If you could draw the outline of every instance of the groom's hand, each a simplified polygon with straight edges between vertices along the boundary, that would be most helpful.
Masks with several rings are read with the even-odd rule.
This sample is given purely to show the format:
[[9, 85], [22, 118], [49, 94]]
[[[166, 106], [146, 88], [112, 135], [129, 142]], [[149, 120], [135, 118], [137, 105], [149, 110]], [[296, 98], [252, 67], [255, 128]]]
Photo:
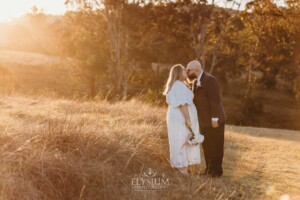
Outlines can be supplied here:
[[213, 128], [217, 128], [219, 126], [218, 122], [216, 122], [212, 121], [212, 126]]
[[213, 128], [217, 128], [219, 126], [218, 122], [219, 118], [214, 118], [213, 116], [212, 121], [212, 126]]

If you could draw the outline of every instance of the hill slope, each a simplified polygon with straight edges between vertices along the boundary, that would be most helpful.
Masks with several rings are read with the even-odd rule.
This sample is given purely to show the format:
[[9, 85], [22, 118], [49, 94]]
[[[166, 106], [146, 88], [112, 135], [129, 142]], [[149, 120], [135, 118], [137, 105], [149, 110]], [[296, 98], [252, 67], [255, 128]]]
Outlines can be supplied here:
[[[300, 199], [299, 169], [300, 163], [300, 132], [294, 131], [228, 126], [226, 128], [224, 167], [224, 176], [220, 179], [216, 179], [194, 176], [187, 178], [180, 175], [169, 166], [169, 156], [168, 141], [165, 120], [165, 109], [141, 103], [137, 101], [121, 102], [116, 103], [77, 101], [39, 97], [34, 98], [21, 96], [0, 96], [0, 103], [1, 114], [0, 127], [0, 200], [20, 199], [24, 200], [29, 199], [146, 199], [276, 199], [286, 194], [293, 199]], [[140, 174], [149, 167], [169, 178], [169, 187], [163, 191], [136, 191], [132, 189], [132, 178]], [[203, 164], [192, 168], [193, 173], [203, 169]]]
[[24, 94], [30, 95], [39, 94], [43, 94], [65, 96], [75, 96], [84, 91], [88, 91], [88, 89], [85, 82], [79, 81], [78, 74], [84, 74], [79, 69], [78, 65], [79, 61], [66, 57], [53, 56], [39, 53], [5, 50], [0, 50], [0, 93], [14, 93], [18, 92]]
[[[110, 86], [100, 80], [92, 87], [90, 72], [84, 62], [66, 57], [52, 56], [39, 53], [5, 50], [0, 50], [0, 93], [10, 94], [15, 93], [30, 95], [35, 95], [39, 94], [56, 97], [63, 97], [86, 96], [90, 95], [94, 86], [97, 87], [97, 91], [102, 98], [106, 97], [110, 92]], [[229, 124], [242, 125], [250, 125], [259, 127], [278, 128], [300, 130], [300, 124], [298, 119], [300, 118], [300, 107], [292, 96], [290, 92], [274, 90], [260, 90], [254, 101], [246, 102], [240, 96], [244, 93], [245, 83], [240, 79], [228, 79], [227, 93], [222, 97]], [[143, 86], [141, 84], [129, 83], [129, 88], [128, 93], [130, 97], [134, 96], [139, 97], [142, 93], [148, 101], [154, 101], [162, 98], [147, 84]]]

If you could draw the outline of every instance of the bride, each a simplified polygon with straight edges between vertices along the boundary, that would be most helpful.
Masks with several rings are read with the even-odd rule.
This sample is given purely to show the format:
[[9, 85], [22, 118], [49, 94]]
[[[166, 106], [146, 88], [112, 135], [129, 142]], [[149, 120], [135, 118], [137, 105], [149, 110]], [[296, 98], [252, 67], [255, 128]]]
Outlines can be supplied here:
[[196, 145], [192, 145], [187, 142], [189, 137], [191, 133], [188, 128], [190, 128], [200, 143], [202, 143], [205, 137], [199, 133], [199, 126], [197, 112], [196, 108], [193, 102], [194, 93], [193, 93], [184, 82], [187, 78], [187, 73], [185, 69], [181, 64], [177, 64], [172, 67], [170, 71], [168, 80], [165, 87], [164, 95], [166, 95], [166, 101], [169, 106], [167, 113], [167, 123], [168, 135], [170, 151], [170, 161], [171, 167], [178, 169], [182, 174], [188, 175], [187, 166], [195, 164], [201, 164], [200, 151], [200, 144]]

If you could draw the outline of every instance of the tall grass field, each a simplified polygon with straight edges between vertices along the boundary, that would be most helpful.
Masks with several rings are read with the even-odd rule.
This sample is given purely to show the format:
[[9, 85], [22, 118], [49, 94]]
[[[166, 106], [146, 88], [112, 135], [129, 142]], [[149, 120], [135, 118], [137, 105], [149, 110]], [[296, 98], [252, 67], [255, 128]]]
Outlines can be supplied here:
[[[151, 105], [134, 100], [111, 103], [104, 101], [71, 100], [39, 96], [33, 97], [22, 95], [0, 95], [0, 131], [0, 200], [67, 200], [137, 199], [214, 199], [223, 200], [227, 199], [236, 200], [300, 199], [300, 131], [231, 126], [227, 124], [225, 136], [224, 177], [214, 179], [196, 174], [204, 169], [204, 159], [202, 155], [202, 164], [189, 167], [192, 175], [186, 177], [171, 168], [169, 162], [169, 148], [166, 124], [166, 108]], [[136, 190], [133, 186], [133, 181], [135, 177], [141, 176], [150, 169], [166, 179], [166, 187], [160, 190]]]

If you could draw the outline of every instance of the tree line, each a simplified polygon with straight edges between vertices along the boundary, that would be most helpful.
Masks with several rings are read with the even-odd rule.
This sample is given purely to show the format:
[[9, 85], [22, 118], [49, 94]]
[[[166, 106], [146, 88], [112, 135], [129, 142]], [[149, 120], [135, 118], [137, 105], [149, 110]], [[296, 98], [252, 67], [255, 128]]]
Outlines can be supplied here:
[[[213, 0], [210, 4], [205, 0], [194, 1], [190, 0], [153, 0], [149, 1], [139, 0], [130, 1], [126, 0], [66, 0], [66, 6], [77, 6], [77, 11], [69, 11], [63, 16], [48, 16], [35, 8], [32, 13], [25, 16], [21, 21], [10, 26], [12, 40], [7, 45], [16, 48], [75, 58], [81, 61], [80, 67], [84, 72], [82, 77], [89, 85], [91, 97], [103, 92], [110, 98], [120, 99], [134, 96], [150, 88], [159, 95], [166, 78], [166, 72], [157, 76], [151, 68], [151, 63], [160, 63], [170, 65], [177, 63], [186, 64], [189, 60], [196, 59], [200, 60], [205, 70], [218, 77], [225, 93], [228, 79], [244, 76], [246, 81], [242, 94], [245, 99], [250, 99], [260, 88], [275, 89], [278, 79], [293, 83], [299, 75], [299, 23], [300, 19], [299, 4], [297, 0], [287, 1], [287, 7], [279, 7], [270, 0], [256, 0], [248, 2], [244, 10], [239, 9], [242, 2], [231, 1], [232, 8], [218, 7]], [[257, 71], [263, 74], [261, 78], [254, 75]], [[30, 25], [28, 30], [24, 22]]]

